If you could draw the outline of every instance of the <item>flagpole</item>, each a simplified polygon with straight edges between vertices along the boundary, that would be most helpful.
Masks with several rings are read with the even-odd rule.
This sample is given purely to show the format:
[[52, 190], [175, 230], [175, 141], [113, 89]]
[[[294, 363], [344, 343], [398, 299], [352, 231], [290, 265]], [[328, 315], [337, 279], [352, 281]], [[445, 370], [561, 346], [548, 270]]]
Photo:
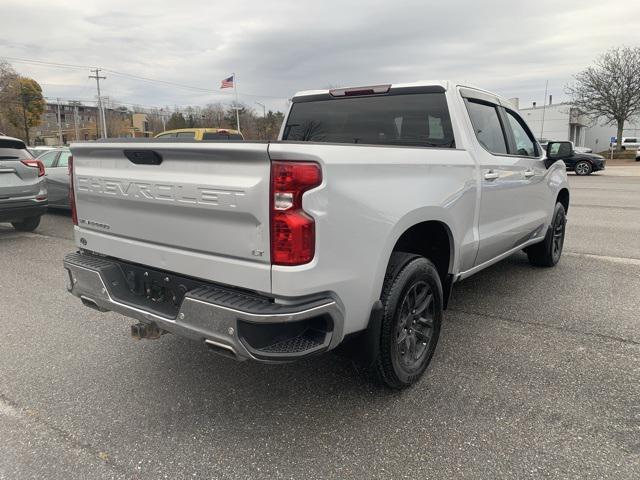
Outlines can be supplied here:
[[237, 82], [236, 74], [234, 72], [233, 74], [233, 81], [235, 97], [235, 105], [236, 115], [237, 127], [238, 133], [242, 133], [240, 131], [239, 108], [238, 103]]

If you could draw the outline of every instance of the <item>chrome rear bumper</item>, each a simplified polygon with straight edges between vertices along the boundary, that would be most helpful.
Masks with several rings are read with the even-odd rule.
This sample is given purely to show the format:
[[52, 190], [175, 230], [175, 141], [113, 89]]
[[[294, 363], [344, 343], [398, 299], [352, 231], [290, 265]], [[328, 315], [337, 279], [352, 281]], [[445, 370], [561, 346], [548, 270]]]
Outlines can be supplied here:
[[204, 342], [214, 351], [228, 354], [239, 360], [252, 359], [265, 362], [291, 361], [331, 349], [341, 341], [344, 315], [336, 300], [330, 297], [295, 302], [279, 303], [269, 298], [212, 284], [205, 284], [186, 292], [174, 317], [150, 311], [141, 304], [132, 304], [131, 299], [123, 300], [114, 293], [124, 277], [122, 262], [84, 253], [73, 253], [65, 256], [63, 264], [69, 275], [68, 291], [82, 300], [84, 304], [100, 311], [114, 311], [143, 322], [155, 324], [159, 328], [181, 336]]

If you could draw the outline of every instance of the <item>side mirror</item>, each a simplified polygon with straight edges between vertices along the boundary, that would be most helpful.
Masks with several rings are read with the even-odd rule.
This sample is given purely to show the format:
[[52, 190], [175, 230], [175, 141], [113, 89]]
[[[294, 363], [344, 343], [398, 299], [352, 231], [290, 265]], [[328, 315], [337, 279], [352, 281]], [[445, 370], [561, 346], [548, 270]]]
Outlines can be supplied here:
[[572, 142], [566, 141], [551, 141], [547, 144], [546, 151], [546, 155], [545, 164], [548, 169], [555, 161], [571, 157], [574, 153], [574, 150]]

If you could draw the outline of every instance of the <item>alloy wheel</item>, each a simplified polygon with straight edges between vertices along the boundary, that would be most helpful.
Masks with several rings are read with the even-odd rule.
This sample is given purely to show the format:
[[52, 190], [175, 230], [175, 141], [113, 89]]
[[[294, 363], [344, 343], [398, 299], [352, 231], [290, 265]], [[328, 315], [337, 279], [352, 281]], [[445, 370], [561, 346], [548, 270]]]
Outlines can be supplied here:
[[564, 215], [559, 213], [556, 217], [553, 228], [552, 249], [552, 254], [554, 259], [557, 260], [560, 256], [562, 251], [565, 233], [565, 226], [566, 224]]
[[586, 162], [580, 162], [575, 166], [575, 170], [578, 175], [586, 175], [590, 173], [590, 165]]
[[405, 372], [411, 372], [418, 369], [427, 356], [433, 333], [435, 308], [433, 291], [425, 281], [417, 281], [407, 291], [400, 306], [396, 325], [395, 346], [395, 356], [398, 364]]

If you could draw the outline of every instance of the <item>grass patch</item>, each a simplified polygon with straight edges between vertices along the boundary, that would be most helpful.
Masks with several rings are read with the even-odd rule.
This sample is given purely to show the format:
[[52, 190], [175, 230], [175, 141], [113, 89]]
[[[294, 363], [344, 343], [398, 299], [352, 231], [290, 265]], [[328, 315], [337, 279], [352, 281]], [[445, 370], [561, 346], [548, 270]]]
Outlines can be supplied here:
[[[617, 151], [614, 151], [613, 158], [623, 160], [635, 160], [636, 150]], [[597, 153], [608, 159], [612, 157], [609, 149], [604, 151]]]

